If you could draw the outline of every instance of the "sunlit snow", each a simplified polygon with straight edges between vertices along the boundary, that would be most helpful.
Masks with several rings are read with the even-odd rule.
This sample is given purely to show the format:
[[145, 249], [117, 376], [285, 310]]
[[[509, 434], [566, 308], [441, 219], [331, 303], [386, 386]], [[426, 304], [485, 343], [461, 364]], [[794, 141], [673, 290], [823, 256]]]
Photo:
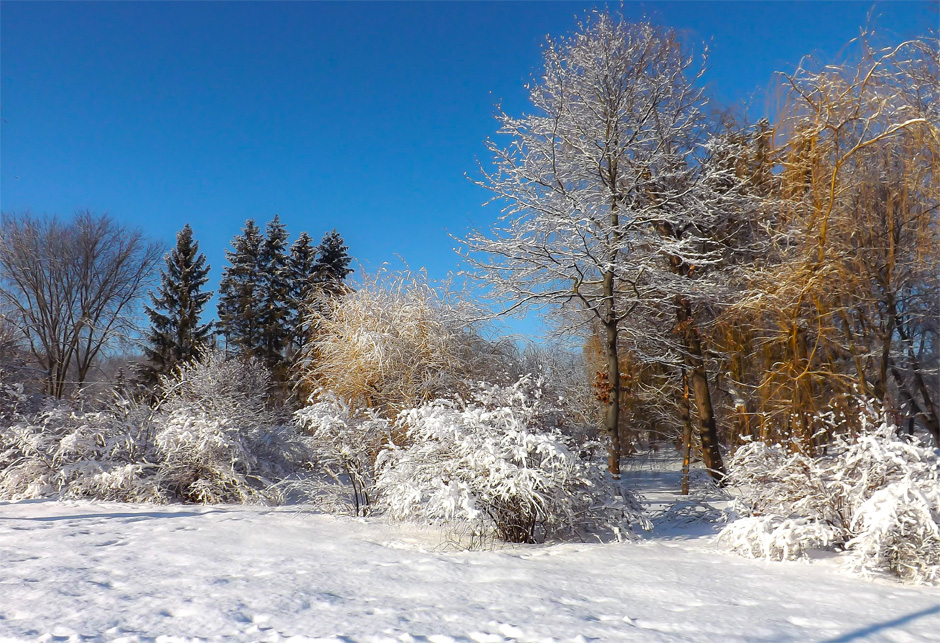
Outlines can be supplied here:
[[[940, 641], [940, 587], [908, 587], [889, 579], [861, 580], [839, 570], [834, 559], [780, 563], [741, 559], [715, 549], [708, 505], [682, 505], [659, 519], [656, 531], [640, 542], [504, 546], [463, 552], [432, 529], [320, 514], [293, 507], [223, 506], [155, 506], [92, 502], [26, 501], [0, 504], [0, 640], [87, 641], [442, 641], [831, 641]], [[663, 507], [677, 481], [673, 473], [646, 470], [627, 475], [627, 485], [641, 483], [654, 511]]]

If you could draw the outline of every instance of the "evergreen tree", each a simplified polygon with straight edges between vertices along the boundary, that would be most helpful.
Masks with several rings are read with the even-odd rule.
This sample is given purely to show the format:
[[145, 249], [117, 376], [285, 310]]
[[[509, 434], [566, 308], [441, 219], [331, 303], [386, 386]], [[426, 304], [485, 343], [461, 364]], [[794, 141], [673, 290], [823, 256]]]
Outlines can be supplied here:
[[177, 245], [165, 258], [166, 267], [161, 270], [161, 284], [156, 295], [151, 293], [152, 306], [144, 306], [152, 327], [146, 335], [149, 346], [144, 349], [150, 363], [144, 370], [144, 378], [150, 383], [155, 382], [158, 375], [169, 373], [177, 364], [190, 360], [210, 341], [213, 323], [199, 324], [199, 318], [203, 308], [212, 296], [212, 292], [201, 292], [202, 287], [208, 282], [209, 269], [205, 255], [199, 252], [191, 227], [187, 224], [177, 235]]
[[226, 341], [226, 351], [238, 353], [245, 356], [257, 356], [261, 351], [261, 325], [260, 321], [262, 304], [259, 285], [261, 269], [259, 269], [263, 239], [260, 230], [252, 218], [246, 222], [241, 235], [232, 240], [233, 249], [226, 252], [226, 257], [230, 265], [225, 268], [220, 283], [220, 298], [218, 306], [220, 330]]
[[260, 335], [260, 356], [271, 371], [280, 379], [283, 374], [285, 359], [285, 350], [290, 336], [289, 317], [291, 311], [290, 300], [290, 279], [287, 250], [288, 233], [276, 214], [274, 219], [267, 224], [265, 238], [261, 245], [258, 264], [259, 270], [258, 287], [260, 307], [258, 313], [258, 324]]
[[301, 349], [308, 338], [304, 319], [306, 306], [316, 285], [314, 278], [314, 269], [316, 262], [316, 250], [312, 244], [312, 239], [306, 232], [302, 232], [290, 249], [290, 255], [288, 264], [289, 274], [289, 310], [288, 325], [290, 329], [290, 349], [295, 353]]
[[351, 262], [351, 258], [348, 254], [348, 248], [339, 234], [335, 229], [325, 235], [317, 248], [317, 258], [314, 267], [315, 278], [327, 290], [335, 290], [353, 270], [348, 267]]

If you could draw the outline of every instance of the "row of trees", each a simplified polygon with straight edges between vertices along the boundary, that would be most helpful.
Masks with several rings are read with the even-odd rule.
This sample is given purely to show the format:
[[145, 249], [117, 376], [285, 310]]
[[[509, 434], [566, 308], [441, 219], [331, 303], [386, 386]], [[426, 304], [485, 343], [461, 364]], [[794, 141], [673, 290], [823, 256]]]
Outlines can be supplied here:
[[285, 370], [302, 347], [308, 334], [305, 318], [305, 307], [316, 290], [334, 292], [352, 270], [348, 267], [351, 259], [341, 237], [335, 230], [325, 235], [319, 246], [313, 247], [311, 238], [304, 231], [288, 250], [286, 229], [277, 216], [267, 225], [264, 237], [253, 221], [247, 221], [241, 235], [235, 238], [232, 251], [226, 252], [230, 266], [225, 268], [220, 285], [219, 330], [225, 339], [227, 351], [260, 359], [278, 378], [283, 379]]
[[[10, 376], [12, 369], [41, 371], [46, 394], [60, 398], [70, 389], [81, 390], [88, 382], [94, 365], [121, 342], [128, 348], [135, 344], [137, 306], [152, 284], [162, 256], [162, 247], [105, 215], [82, 211], [69, 221], [23, 213], [4, 213], [0, 221], [0, 366]], [[306, 335], [303, 308], [315, 292], [336, 292], [351, 271], [348, 251], [337, 231], [327, 233], [317, 247], [305, 231], [288, 250], [286, 229], [275, 215], [264, 237], [251, 219], [233, 243], [220, 287], [219, 323], [203, 321], [202, 312], [214, 293], [204, 290], [210, 270], [188, 223], [178, 234], [175, 248], [163, 257], [159, 286], [150, 294], [151, 304], [143, 306], [151, 325], [144, 333], [142, 380], [150, 384], [215, 344], [216, 332], [222, 333], [228, 354], [259, 358], [283, 380]]]
[[618, 473], [623, 426], [659, 425], [683, 433], [687, 455], [695, 433], [704, 462], [717, 479], [725, 474], [719, 444], [755, 438], [788, 442], [810, 454], [829, 439], [821, 414], [827, 411], [854, 418], [854, 399], [868, 397], [931, 433], [940, 445], [937, 417], [938, 319], [940, 296], [940, 129], [937, 40], [919, 40], [881, 49], [860, 38], [845, 65], [824, 65], [808, 59], [792, 74], [783, 76], [784, 101], [770, 120], [751, 124], [714, 112], [701, 86], [706, 59], [692, 55], [671, 31], [597, 12], [571, 37], [548, 42], [544, 73], [529, 87], [533, 111], [520, 118], [501, 113], [499, 134], [511, 139], [506, 147], [490, 142], [495, 164], [478, 182], [506, 206], [495, 229], [469, 235], [467, 258], [508, 308], [558, 304], [562, 330], [589, 336], [588, 353], [598, 368], [597, 394], [605, 408], [604, 425], [610, 437], [610, 472]]
[[[286, 228], [276, 214], [263, 235], [253, 220], [247, 221], [240, 235], [232, 241], [232, 250], [226, 252], [229, 264], [223, 271], [219, 292], [217, 332], [224, 338], [226, 353], [240, 357], [258, 359], [282, 382], [309, 334], [305, 319], [308, 305], [316, 292], [336, 292], [351, 271], [348, 250], [336, 230], [327, 233], [318, 246], [314, 246], [309, 235], [304, 231], [288, 249]], [[209, 346], [213, 331], [211, 323], [200, 324], [201, 311], [214, 293], [201, 291], [208, 280], [208, 267], [188, 224], [178, 235], [176, 248], [167, 256], [160, 287], [146, 311], [151, 321], [151, 329], [147, 334], [150, 378], [168, 373], [179, 364], [190, 361]]]

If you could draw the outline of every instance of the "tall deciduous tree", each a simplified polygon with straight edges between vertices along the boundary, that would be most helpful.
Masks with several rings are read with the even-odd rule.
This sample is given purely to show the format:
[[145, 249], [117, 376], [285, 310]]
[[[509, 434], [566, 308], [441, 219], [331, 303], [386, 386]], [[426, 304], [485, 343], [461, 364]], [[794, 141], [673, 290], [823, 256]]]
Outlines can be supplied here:
[[187, 223], [178, 234], [176, 247], [165, 256], [165, 266], [161, 272], [161, 284], [157, 292], [151, 295], [152, 306], [144, 306], [152, 327], [145, 335], [149, 345], [144, 349], [150, 363], [144, 371], [145, 378], [153, 382], [160, 375], [169, 373], [177, 364], [194, 359], [208, 343], [212, 332], [212, 323], [200, 324], [200, 314], [213, 293], [201, 291], [207, 282], [210, 268], [206, 263], [206, 256], [199, 252], [198, 242], [194, 240], [192, 228]]
[[770, 229], [772, 243], [762, 261], [751, 270], [749, 290], [733, 311], [760, 332], [759, 347], [765, 357], [748, 387], [757, 393], [761, 438], [791, 442], [809, 454], [814, 452], [829, 431], [821, 413], [834, 409], [850, 418], [859, 414], [850, 410], [859, 394], [891, 409], [903, 407], [940, 442], [936, 387], [930, 381], [937, 371], [937, 308], [938, 294], [940, 137], [937, 105], [940, 94], [938, 40], [912, 41], [881, 49], [863, 35], [849, 48], [850, 58], [841, 64], [804, 59], [795, 72], [784, 76], [787, 100], [777, 117], [778, 159], [775, 194], [776, 225]]
[[707, 268], [721, 261], [723, 248], [715, 236], [724, 215], [711, 201], [714, 181], [703, 181], [706, 151], [701, 145], [706, 135], [702, 91], [695, 85], [704, 67], [678, 43], [675, 34], [644, 22], [632, 24], [604, 12], [593, 14], [571, 38], [550, 41], [544, 50], [545, 68], [539, 80], [529, 86], [534, 112], [518, 118], [501, 113], [499, 133], [512, 138], [508, 148], [489, 142], [496, 166], [480, 183], [506, 205], [500, 224], [489, 235], [475, 232], [466, 239], [469, 259], [495, 295], [509, 305], [507, 310], [549, 304], [576, 304], [602, 329], [607, 387], [604, 426], [611, 439], [609, 470], [617, 476], [620, 464], [619, 428], [621, 376], [620, 346], [627, 338], [624, 320], [646, 308], [657, 325], [629, 327], [629, 338], [639, 345], [652, 342], [660, 345], [687, 360], [699, 413], [704, 462], [717, 478], [723, 470], [702, 345], [695, 326], [694, 309], [720, 282]]
[[27, 342], [30, 351], [44, 372], [47, 392], [57, 398], [63, 395], [71, 378], [79, 388], [85, 383], [96, 360], [108, 345], [132, 329], [131, 310], [145, 291], [162, 253], [159, 244], [147, 241], [140, 231], [122, 226], [108, 216], [81, 210], [71, 221], [64, 222], [54, 217], [36, 217], [29, 214], [4, 213], [0, 219], [0, 299]]

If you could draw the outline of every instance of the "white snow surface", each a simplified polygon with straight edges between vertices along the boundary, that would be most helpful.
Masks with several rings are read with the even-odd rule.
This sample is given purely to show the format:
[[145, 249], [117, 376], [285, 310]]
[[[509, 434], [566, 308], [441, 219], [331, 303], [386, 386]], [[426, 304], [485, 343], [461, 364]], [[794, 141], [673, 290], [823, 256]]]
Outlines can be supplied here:
[[[300, 507], [134, 505], [83, 501], [25, 501], [0, 504], [0, 641], [345, 641], [476, 641], [830, 641], [940, 641], [940, 588], [904, 586], [890, 579], [861, 580], [840, 570], [834, 558], [782, 563], [739, 558], [715, 548], [708, 507], [691, 503], [661, 518], [651, 537], [637, 542], [499, 546], [486, 550], [460, 551], [434, 529], [320, 514]], [[675, 476], [649, 472], [645, 490], [654, 510], [663, 503], [676, 483]]]

